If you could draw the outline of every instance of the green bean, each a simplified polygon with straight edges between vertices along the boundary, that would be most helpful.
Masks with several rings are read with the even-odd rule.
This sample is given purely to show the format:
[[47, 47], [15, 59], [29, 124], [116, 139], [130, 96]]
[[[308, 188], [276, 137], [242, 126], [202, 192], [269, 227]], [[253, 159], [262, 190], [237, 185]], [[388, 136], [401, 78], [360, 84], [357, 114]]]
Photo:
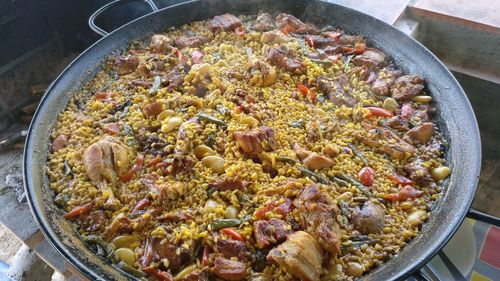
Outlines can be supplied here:
[[240, 219], [216, 219], [212, 222], [211, 226], [213, 230], [218, 230], [223, 228], [240, 226], [243, 223], [251, 220], [251, 216], [246, 216]]
[[347, 174], [343, 173], [344, 172], [340, 172], [336, 174], [336, 176], [332, 179], [340, 184], [340, 181], [336, 180], [339, 179], [352, 185], [359, 189], [364, 195], [368, 197], [372, 197], [372, 195], [369, 189], [365, 186]]
[[117, 264], [116, 263], [116, 267], [125, 272], [135, 277], [139, 278], [143, 278], [145, 277], [145, 273], [136, 269], [133, 267], [126, 264], [125, 262], [121, 261]]
[[320, 183], [324, 184], [328, 184], [329, 180], [325, 177], [324, 176], [314, 172], [304, 167], [300, 167], [299, 169], [304, 176], [308, 176], [314, 178]]
[[369, 163], [366, 157], [363, 152], [360, 151], [355, 145], [349, 144], [348, 146], [361, 161], [365, 166], [369, 166]]
[[278, 156], [277, 155], [276, 160], [294, 165], [298, 163], [299, 163], [299, 161], [293, 158], [289, 157], [282, 156]]
[[205, 113], [200, 113], [197, 115], [201, 120], [216, 124], [217, 125], [224, 127], [227, 127], [227, 124], [223, 121], [217, 118], [212, 116]]

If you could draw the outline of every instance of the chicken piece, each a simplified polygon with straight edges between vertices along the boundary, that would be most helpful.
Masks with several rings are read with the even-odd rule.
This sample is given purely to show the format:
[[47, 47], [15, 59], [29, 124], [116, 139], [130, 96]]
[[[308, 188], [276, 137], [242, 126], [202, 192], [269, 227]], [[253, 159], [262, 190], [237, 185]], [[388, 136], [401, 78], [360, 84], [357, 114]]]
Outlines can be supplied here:
[[284, 29], [287, 25], [291, 30], [291, 32], [302, 34], [319, 34], [320, 30], [314, 25], [309, 23], [303, 23], [303, 22], [292, 15], [284, 13], [280, 13], [276, 18], [276, 26], [280, 29]]
[[260, 41], [265, 44], [272, 44], [270, 45], [276, 44], [280, 44], [285, 43], [290, 41], [290, 37], [286, 35], [282, 32], [279, 30], [271, 30], [273, 31], [264, 32], [261, 37]]
[[299, 160], [302, 160], [306, 158], [310, 155], [312, 154], [312, 152], [301, 147], [299, 144], [295, 143], [293, 146], [293, 150], [295, 151], [296, 155]]
[[182, 49], [187, 47], [192, 48], [194, 48], [199, 47], [205, 43], [206, 43], [207, 39], [203, 36], [199, 35], [194, 36], [186, 37], [188, 36], [182, 36], [178, 38], [174, 41], [174, 44], [177, 48]]
[[402, 139], [409, 143], [414, 145], [423, 144], [427, 143], [432, 137], [434, 133], [434, 124], [430, 122], [426, 123], [424, 123], [418, 126], [413, 128], [406, 133]]
[[288, 237], [288, 239], [283, 243], [270, 251], [267, 257], [268, 260], [278, 265], [294, 277], [304, 281], [319, 281], [322, 267], [322, 250], [313, 236], [303, 231], [298, 231]]
[[220, 257], [216, 257], [214, 264], [214, 273], [219, 277], [225, 280], [236, 281], [245, 279], [246, 275], [247, 275], [246, 270], [246, 265], [242, 262], [234, 261]]
[[222, 254], [224, 257], [229, 259], [233, 257], [237, 257], [240, 260], [244, 260], [245, 258], [246, 247], [244, 242], [236, 240], [230, 239], [225, 239], [219, 238], [216, 244], [215, 245], [215, 249], [217, 249], [218, 253]]
[[340, 252], [340, 229], [335, 219], [339, 212], [331, 197], [326, 193], [319, 189], [317, 185], [312, 184], [305, 188], [304, 188], [294, 201], [294, 206], [301, 211], [301, 227], [313, 235], [322, 248], [334, 255]]
[[256, 86], [260, 86], [267, 87], [273, 85], [276, 81], [277, 76], [274, 67], [267, 63], [263, 61], [257, 61], [252, 63], [248, 70], [250, 77], [250, 83]]
[[398, 116], [394, 116], [386, 120], [383, 124], [390, 127], [395, 130], [405, 132], [409, 130], [409, 125], [408, 121], [402, 118], [401, 116], [397, 115]]
[[104, 179], [110, 183], [113, 183], [116, 179], [116, 177], [121, 175], [128, 169], [129, 163], [129, 155], [130, 149], [120, 142], [112, 138], [106, 138], [89, 146], [85, 151], [83, 157], [84, 165], [87, 175], [91, 181], [97, 184]]
[[134, 72], [139, 64], [139, 59], [136, 57], [131, 55], [127, 55], [125, 56], [120, 56], [116, 58], [115, 57], [114, 64], [115, 70], [117, 71], [119, 75], [126, 75], [131, 73]]
[[296, 58], [288, 58], [285, 53], [281, 50], [277, 48], [270, 48], [267, 53], [267, 57], [268, 61], [272, 64], [280, 67], [291, 73], [298, 74], [305, 72], [305, 66], [300, 59]]
[[309, 169], [312, 170], [316, 170], [328, 168], [332, 167], [334, 165], [334, 161], [328, 157], [324, 156], [317, 153], [312, 153], [304, 159], [303, 160], [304, 165]]
[[221, 175], [215, 182], [211, 183], [209, 183], [209, 188], [214, 188], [220, 191], [233, 190], [241, 190], [244, 186], [244, 184], [242, 180], [238, 177], [228, 177], [224, 175]]
[[232, 31], [241, 26], [242, 26], [242, 24], [241, 20], [237, 17], [231, 14], [226, 13], [226, 14], [215, 16], [210, 23], [210, 29], [215, 33], [219, 33], [223, 31]]
[[261, 220], [255, 221], [253, 225], [254, 227], [254, 234], [258, 248], [262, 249], [274, 244], [279, 243], [285, 240], [287, 236], [286, 229], [285, 231], [286, 223], [282, 220], [273, 218], [269, 220]]
[[344, 105], [349, 107], [353, 107], [357, 102], [355, 98], [349, 93], [344, 90], [344, 86], [348, 83], [345, 76], [341, 76], [335, 80], [327, 78], [326, 76], [319, 76], [316, 81], [316, 87], [323, 93], [327, 95], [330, 100], [339, 106]]
[[274, 22], [273, 18], [272, 18], [271, 14], [267, 13], [262, 13], [260, 14], [259, 14], [253, 26], [252, 27], [253, 30], [258, 31], [267, 31], [275, 29]]
[[421, 93], [424, 88], [424, 80], [420, 77], [416, 75], [406, 75], [398, 78], [390, 88], [391, 96], [398, 101], [404, 101], [408, 100]]
[[380, 233], [384, 227], [385, 217], [385, 210], [383, 206], [379, 202], [375, 200], [365, 202], [361, 210], [356, 211], [353, 216], [353, 224], [355, 228], [363, 234], [373, 234]]
[[389, 96], [390, 94], [390, 88], [398, 77], [402, 75], [400, 71], [386, 71], [384, 77], [382, 78], [379, 74], [379, 76], [372, 84], [372, 90], [374, 94], [381, 96]]
[[67, 139], [65, 135], [60, 135], [54, 139], [52, 143], [52, 152], [56, 152], [61, 149], [65, 147], [67, 144]]
[[154, 34], [151, 38], [150, 42], [149, 47], [153, 52], [165, 54], [169, 52], [170, 51], [172, 47], [170, 44], [170, 40], [167, 36], [160, 34]]
[[274, 138], [274, 130], [271, 128], [266, 126], [262, 126], [256, 130], [248, 131], [238, 131], [234, 132], [234, 137], [241, 149], [246, 153], [251, 154], [255, 154], [259, 153], [263, 151], [270, 151], [276, 149], [276, 144]]
[[367, 145], [387, 154], [392, 157], [399, 160], [407, 158], [415, 154], [417, 150], [413, 146], [402, 139], [396, 134], [389, 129], [380, 127], [369, 129], [369, 130], [367, 135], [355, 134], [355, 138]]
[[156, 117], [158, 115], [163, 111], [163, 103], [159, 101], [155, 101], [143, 107], [142, 110], [143, 113], [146, 118]]
[[365, 66], [369, 69], [373, 70], [386, 64], [386, 55], [380, 50], [373, 48], [368, 48], [363, 54], [356, 56], [352, 59], [352, 62], [357, 66]]

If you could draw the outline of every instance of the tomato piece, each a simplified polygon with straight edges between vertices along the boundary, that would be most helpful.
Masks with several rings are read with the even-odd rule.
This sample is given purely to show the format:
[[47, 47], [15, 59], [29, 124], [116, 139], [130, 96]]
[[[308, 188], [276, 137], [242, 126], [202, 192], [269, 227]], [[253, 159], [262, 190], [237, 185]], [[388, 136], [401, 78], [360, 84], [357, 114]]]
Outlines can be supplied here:
[[362, 43], [356, 43], [354, 49], [354, 53], [359, 54], [361, 54], [365, 52], [366, 48], [366, 44]]
[[109, 124], [105, 124], [101, 125], [101, 129], [106, 133], [108, 133], [114, 135], [119, 135], [120, 133], [120, 128], [118, 123], [107, 123]]
[[207, 266], [209, 262], [209, 258], [210, 250], [208, 246], [205, 246], [203, 251], [201, 263], [203, 264], [201, 265]]
[[368, 187], [372, 187], [375, 175], [375, 174], [374, 170], [370, 167], [363, 167], [358, 174], [360, 180], [362, 184]]
[[375, 107], [366, 107], [370, 112], [373, 115], [383, 117], [393, 117], [394, 115], [392, 112], [383, 108]]
[[305, 38], [304, 38], [307, 43], [310, 47], [314, 48], [314, 42], [311, 36], [307, 35], [306, 34]]
[[269, 204], [257, 210], [254, 214], [257, 220], [264, 218], [265, 214], [270, 211], [274, 208], [274, 204], [272, 203]]
[[136, 212], [137, 211], [142, 210], [150, 206], [152, 203], [149, 199], [145, 198], [144, 198], [137, 202], [137, 203], [131, 212], [132, 213]]
[[398, 184], [405, 185], [415, 185], [415, 182], [403, 176], [396, 174], [392, 174], [394, 175], [389, 176], [389, 179]]
[[83, 205], [77, 206], [75, 207], [71, 210], [63, 215], [64, 218], [69, 219], [73, 219], [78, 217], [83, 214], [90, 212], [93, 206], [93, 202], [90, 202]]
[[292, 26], [287, 24], [281, 31], [286, 35], [288, 35], [290, 32], [294, 32], [295, 30], [296, 29]]
[[123, 182], [126, 182], [133, 178], [137, 172], [138, 172], [142, 169], [144, 162], [144, 157], [142, 154], [138, 154], [136, 158], [136, 161], [134, 165], [126, 172], [120, 176], [120, 180]]
[[239, 36], [243, 36], [246, 32], [244, 27], [242, 26], [238, 27], [235, 30], [235, 34]]
[[287, 198], [284, 202], [275, 208], [275, 211], [279, 214], [283, 215], [283, 216], [287, 215], [290, 211], [292, 211], [294, 207], [293, 205], [293, 201], [289, 198]]
[[195, 50], [192, 53], [191, 58], [193, 62], [194, 64], [195, 62], [195, 64], [199, 62], [203, 56], [203, 53], [199, 52], [201, 51]]
[[303, 95], [305, 97], [307, 97], [309, 93], [309, 88], [306, 86], [302, 84], [297, 84], [297, 87]]
[[334, 39], [336, 43], [338, 41], [341, 35], [341, 34], [342, 33], [338, 32], [326, 31], [328, 32], [323, 32], [323, 36], [326, 37]]
[[418, 190], [409, 185], [406, 185], [402, 190], [397, 193], [388, 194], [384, 195], [384, 199], [385, 199], [392, 202], [404, 201], [411, 198], [417, 198], [423, 195], [423, 191]]
[[244, 241], [244, 238], [237, 232], [234, 229], [230, 228], [224, 228], [220, 230], [222, 232], [230, 237], [235, 240]]

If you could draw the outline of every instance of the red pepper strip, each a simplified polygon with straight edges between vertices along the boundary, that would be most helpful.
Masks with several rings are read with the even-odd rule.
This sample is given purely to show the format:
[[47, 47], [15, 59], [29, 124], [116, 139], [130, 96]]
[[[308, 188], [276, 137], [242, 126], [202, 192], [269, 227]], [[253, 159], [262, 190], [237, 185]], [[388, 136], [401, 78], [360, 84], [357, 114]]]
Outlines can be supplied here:
[[203, 266], [207, 266], [209, 262], [209, 258], [210, 250], [208, 246], [205, 246], [203, 251], [202, 258], [201, 262]]
[[389, 176], [389, 179], [398, 184], [405, 185], [415, 185], [415, 182], [403, 176], [396, 174], [392, 174], [394, 175]]
[[363, 167], [358, 174], [360, 180], [362, 184], [368, 187], [371, 187], [373, 184], [375, 174], [373, 169], [369, 167]]
[[309, 88], [306, 86], [302, 84], [297, 84], [297, 87], [303, 95], [305, 97], [307, 97], [309, 93]]
[[222, 232], [230, 237], [235, 240], [244, 241], [244, 238], [237, 232], [234, 229], [230, 228], [224, 228], [220, 230]]
[[293, 201], [289, 198], [287, 198], [284, 203], [281, 204], [275, 208], [275, 211], [279, 214], [283, 215], [284, 216], [288, 214], [292, 209], [293, 211], [294, 206], [293, 205]]
[[274, 204], [272, 203], [269, 204], [257, 210], [254, 214], [257, 220], [264, 218], [265, 214], [270, 211], [274, 208]]
[[351, 46], [342, 46], [343, 52], [346, 54], [350, 54], [354, 52], [355, 50], [355, 48]]
[[77, 206], [75, 207], [71, 210], [63, 215], [64, 218], [69, 219], [73, 219], [78, 217], [83, 214], [90, 212], [93, 206], [93, 202], [90, 202], [83, 205]]
[[239, 36], [241, 36], [245, 34], [246, 32], [244, 27], [242, 26], [238, 27], [235, 30], [235, 34]]
[[418, 190], [412, 187], [412, 186], [406, 185], [402, 190], [397, 193], [388, 194], [384, 195], [384, 199], [385, 199], [392, 202], [404, 201], [410, 198], [415, 198], [419, 197], [423, 195], [423, 191]]
[[326, 37], [334, 39], [336, 43], [338, 41], [341, 35], [341, 34], [342, 33], [338, 32], [326, 31], [328, 32], [323, 32], [323, 36]]
[[142, 269], [142, 271], [152, 276], [153, 276], [157, 279], [163, 281], [172, 281], [173, 279], [171, 275], [168, 272], [157, 269], [159, 268], [153, 267], [147, 267]]
[[364, 53], [366, 49], [366, 45], [363, 43], [356, 43], [354, 49], [354, 53], [359, 54], [360, 54]]
[[161, 156], [158, 155], [150, 161], [147, 166], [150, 167], [154, 166], [155, 168], [157, 164], [161, 162], [162, 159]]
[[130, 168], [127, 172], [120, 176], [120, 180], [123, 182], [127, 182], [135, 176], [135, 174], [141, 170], [143, 166], [144, 162], [144, 157], [142, 154], [138, 154], [136, 160], [135, 164]]
[[370, 112], [373, 115], [383, 117], [393, 117], [394, 115], [392, 112], [383, 108], [375, 107], [366, 107]]
[[106, 133], [113, 134], [111, 135], [116, 135], [120, 134], [120, 128], [118, 123], [107, 123], [109, 124], [105, 124], [101, 125], [102, 130]]
[[305, 36], [305, 40], [310, 47], [314, 48], [314, 42], [311, 36], [307, 35]]
[[295, 28], [294, 27], [290, 25], [286, 25], [281, 31], [286, 35], [287, 35], [291, 32], [294, 32], [295, 30]]
[[137, 203], [131, 212], [132, 213], [136, 212], [137, 211], [142, 210], [150, 206], [152, 203], [149, 199], [145, 198], [144, 198], [137, 202]]
[[203, 55], [204, 54], [197, 50], [195, 50], [192, 52], [192, 56], [191, 57], [194, 64], [198, 63], [201, 59]]

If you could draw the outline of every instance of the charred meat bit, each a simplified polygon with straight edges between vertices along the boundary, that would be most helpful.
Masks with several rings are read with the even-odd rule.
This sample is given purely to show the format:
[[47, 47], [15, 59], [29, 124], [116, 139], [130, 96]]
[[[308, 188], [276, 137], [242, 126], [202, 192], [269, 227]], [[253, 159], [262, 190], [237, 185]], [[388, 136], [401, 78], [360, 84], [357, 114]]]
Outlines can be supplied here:
[[371, 87], [374, 94], [381, 96], [389, 96], [390, 92], [390, 88], [394, 83], [395, 80], [400, 76], [401, 76], [401, 72], [399, 71], [387, 71], [382, 79], [379, 74], [379, 76], [373, 83]]
[[314, 25], [309, 23], [303, 23], [303, 22], [292, 15], [283, 13], [280, 13], [276, 18], [276, 25], [279, 29], [290, 28], [291, 32], [302, 34], [319, 34], [320, 30]]
[[353, 215], [353, 224], [355, 228], [363, 234], [373, 234], [380, 233], [384, 225], [385, 219], [385, 210], [378, 201], [372, 200], [364, 203], [362, 209], [357, 211]]
[[386, 62], [386, 55], [381, 51], [377, 49], [373, 48], [369, 48], [362, 54], [354, 57], [352, 60], [353, 63], [358, 66], [365, 66], [369, 69], [375, 69], [378, 67], [384, 66]]
[[215, 16], [212, 20], [210, 24], [210, 29], [215, 33], [219, 33], [223, 31], [232, 31], [241, 26], [242, 26], [242, 24], [241, 20], [237, 17], [231, 14], [226, 13], [226, 14]]
[[245, 279], [246, 275], [246, 265], [242, 262], [234, 261], [220, 257], [216, 257], [214, 264], [214, 273], [219, 277], [225, 280], [236, 281]]
[[267, 259], [283, 268], [286, 271], [296, 278], [306, 281], [319, 281], [322, 267], [322, 251], [314, 237], [303, 231], [298, 231], [288, 237], [286, 241], [269, 252]]
[[434, 124], [430, 122], [428, 122], [413, 128], [407, 132], [403, 138], [403, 140], [407, 141], [409, 143], [414, 145], [427, 143], [432, 137], [434, 133]]
[[396, 99], [398, 101], [405, 101], [410, 99], [415, 96], [420, 94], [424, 88], [424, 80], [420, 77], [416, 75], [406, 75], [398, 78], [390, 88], [392, 98]]
[[[238, 131], [234, 132], [234, 136], [241, 149], [246, 153], [250, 154], [254, 154], [259, 153], [263, 151], [268, 151], [275, 150], [276, 146], [274, 138], [274, 130], [271, 128], [266, 126], [262, 126], [256, 130], [250, 131]], [[265, 141], [266, 145], [262, 145]]]
[[341, 76], [335, 80], [327, 78], [326, 76], [319, 76], [316, 81], [316, 87], [323, 93], [327, 95], [330, 100], [339, 106], [344, 105], [349, 107], [353, 107], [357, 102], [355, 98], [344, 90], [344, 86], [346, 85], [347, 81], [345, 76]]
[[272, 30], [275, 28], [274, 24], [274, 20], [271, 14], [267, 13], [263, 13], [259, 14], [255, 21], [255, 22], [252, 27], [253, 30], [258, 31], [267, 31]]
[[131, 55], [127, 55], [125, 56], [120, 56], [116, 58], [115, 57], [114, 66], [119, 75], [126, 75], [131, 73], [134, 72], [139, 64], [139, 59], [136, 57]]
[[174, 44], [177, 48], [182, 49], [187, 47], [192, 48], [199, 47], [204, 44], [207, 40], [204, 36], [198, 35], [189, 37], [184, 36], [177, 38], [174, 42]]
[[243, 182], [242, 181], [239, 177], [228, 177], [224, 175], [220, 177], [214, 182], [209, 184], [209, 188], [214, 188], [220, 191], [231, 190], [241, 190], [244, 186]]
[[246, 247], [244, 243], [244, 242], [236, 240], [230, 239], [225, 239], [219, 238], [216, 244], [215, 245], [215, 249], [217, 249], [218, 253], [222, 254], [225, 258], [229, 258], [236, 257], [240, 260], [244, 260], [245, 259], [245, 255]]
[[154, 34], [151, 38], [150, 42], [149, 47], [153, 52], [166, 54], [171, 48], [170, 41], [168, 37], [164, 35], [158, 34]]
[[254, 222], [254, 235], [257, 243], [257, 247], [261, 249], [265, 248], [271, 245], [281, 242], [285, 240], [287, 236], [287, 234], [285, 230], [286, 224], [283, 220], [273, 218], [269, 220], [259, 220]]

